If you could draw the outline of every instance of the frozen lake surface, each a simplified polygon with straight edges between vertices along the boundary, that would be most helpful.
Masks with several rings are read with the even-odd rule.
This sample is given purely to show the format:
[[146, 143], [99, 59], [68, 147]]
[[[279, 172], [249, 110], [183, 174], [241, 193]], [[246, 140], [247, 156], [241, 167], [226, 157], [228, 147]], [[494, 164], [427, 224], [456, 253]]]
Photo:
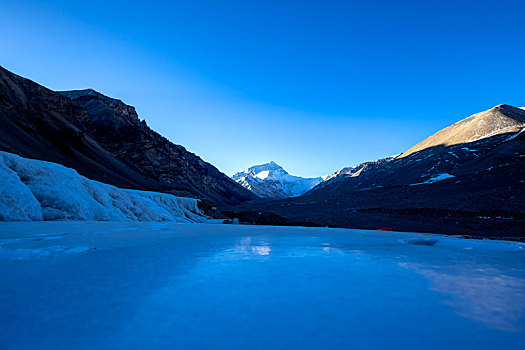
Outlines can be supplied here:
[[338, 229], [158, 223], [33, 222], [29, 223], [0, 223], [0, 348], [5, 349], [332, 349], [525, 349], [525, 252], [523, 243], [469, 240], [437, 235]]

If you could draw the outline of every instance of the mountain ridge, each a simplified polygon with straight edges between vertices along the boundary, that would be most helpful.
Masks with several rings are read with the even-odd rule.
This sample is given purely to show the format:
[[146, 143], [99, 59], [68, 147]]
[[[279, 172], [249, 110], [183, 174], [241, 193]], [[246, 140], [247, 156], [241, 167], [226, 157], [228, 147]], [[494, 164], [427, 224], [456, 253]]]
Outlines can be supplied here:
[[500, 104], [485, 111], [474, 114], [447, 127], [430, 136], [400, 155], [400, 157], [405, 157], [411, 154], [429, 147], [440, 145], [445, 145], [445, 146], [476, 141], [480, 139], [501, 133], [510, 128], [521, 127], [525, 126], [525, 114], [522, 109], [504, 104]]
[[[525, 127], [525, 110], [507, 105], [502, 104], [482, 112], [474, 114], [438, 131], [410, 148], [406, 151], [398, 155], [359, 164], [353, 167], [342, 168], [314, 190], [320, 189], [327, 186], [330, 181], [336, 181], [348, 177], [357, 178], [371, 170], [389, 166], [401, 168], [410, 164], [418, 163], [421, 169], [423, 164], [429, 165], [422, 171], [416, 172], [412, 169], [412, 174], [425, 180], [443, 173], [450, 171], [460, 162], [479, 157], [480, 152], [487, 151], [496, 144], [505, 140], [504, 133], [517, 133]], [[384, 176], [381, 181], [399, 185], [413, 182], [419, 179], [404, 173], [404, 182], [399, 180], [399, 173], [387, 173], [390, 177], [395, 176], [397, 179], [388, 181]], [[496, 136], [490, 143], [486, 143], [482, 140], [492, 136]], [[432, 156], [431, 162], [426, 160]], [[469, 148], [469, 143], [472, 147], [475, 151]], [[408, 182], [407, 175], [412, 182]], [[363, 182], [363, 177], [359, 178]]]
[[287, 225], [324, 226], [454, 234], [493, 237], [525, 237], [525, 124], [525, 110], [507, 105], [499, 105], [488, 110], [475, 114], [449, 126], [426, 138], [402, 154], [341, 169], [328, 179], [300, 197], [234, 206], [223, 210], [248, 222]]
[[218, 204], [234, 204], [254, 199], [254, 195], [214, 167], [183, 147], [173, 143], [147, 126], [146, 122], [139, 119], [134, 107], [90, 89], [58, 93], [0, 67], [0, 149], [23, 157], [55, 162], [74, 169], [88, 178], [123, 188], [155, 191], [206, 199]]
[[273, 161], [253, 166], [244, 171], [239, 172], [233, 175], [232, 179], [254, 193], [261, 198], [269, 199], [293, 197], [300, 196], [322, 181], [322, 177], [312, 178], [307, 178], [291, 175], [282, 167]]

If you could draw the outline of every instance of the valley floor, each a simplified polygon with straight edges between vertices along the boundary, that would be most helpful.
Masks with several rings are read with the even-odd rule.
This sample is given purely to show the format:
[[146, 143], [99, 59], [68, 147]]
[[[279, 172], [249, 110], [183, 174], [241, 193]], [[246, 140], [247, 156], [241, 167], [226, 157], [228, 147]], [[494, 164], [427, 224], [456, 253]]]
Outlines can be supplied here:
[[185, 349], [189, 348], [238, 349], [320, 349], [324, 348], [387, 349], [525, 349], [525, 244], [519, 242], [478, 240], [428, 234], [318, 228], [200, 224], [100, 222], [47, 222], [7, 223], [0, 223], [0, 343], [3, 349]]

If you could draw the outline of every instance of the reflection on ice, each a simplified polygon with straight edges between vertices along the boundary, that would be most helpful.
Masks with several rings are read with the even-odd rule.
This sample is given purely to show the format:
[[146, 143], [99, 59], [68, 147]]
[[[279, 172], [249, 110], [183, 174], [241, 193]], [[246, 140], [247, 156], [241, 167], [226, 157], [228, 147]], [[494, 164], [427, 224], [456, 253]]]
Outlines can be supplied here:
[[492, 268], [483, 268], [469, 269], [457, 267], [440, 267], [406, 263], [401, 266], [413, 269], [431, 280], [432, 284], [432, 289], [446, 296], [444, 303], [453, 307], [457, 314], [463, 317], [480, 322], [491, 328], [513, 331], [524, 331], [522, 322], [525, 315], [525, 279], [505, 275], [499, 270]]
[[241, 253], [246, 253], [250, 252], [256, 255], [266, 256], [271, 254], [271, 248], [265, 241], [259, 242], [255, 245], [252, 245], [252, 239], [249, 235], [248, 237], [243, 237], [237, 245], [235, 251]]
[[252, 251], [254, 254], [261, 255], [268, 255], [270, 254], [271, 248], [268, 246], [254, 246], [252, 247]]
[[343, 251], [340, 249], [335, 247], [325, 246], [322, 248], [324, 252], [331, 253], [341, 253], [342, 255]]

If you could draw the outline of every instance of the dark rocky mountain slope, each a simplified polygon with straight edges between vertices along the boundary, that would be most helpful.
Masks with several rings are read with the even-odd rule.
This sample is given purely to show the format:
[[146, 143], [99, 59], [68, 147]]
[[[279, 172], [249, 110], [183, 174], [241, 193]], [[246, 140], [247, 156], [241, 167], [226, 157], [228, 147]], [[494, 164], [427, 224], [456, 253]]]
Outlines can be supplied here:
[[56, 162], [74, 169], [88, 178], [121, 187], [164, 192], [207, 199], [218, 204], [236, 204], [256, 197], [213, 166], [181, 146], [174, 144], [151, 129], [139, 119], [135, 109], [119, 100], [110, 98], [92, 90], [83, 90], [58, 93], [12, 73], [0, 66], [0, 149], [26, 157]]
[[230, 213], [250, 221], [270, 223], [274, 221], [282, 224], [321, 225], [375, 229], [382, 228], [395, 230], [477, 235], [498, 237], [505, 236], [525, 237], [525, 121], [525, 110], [506, 105], [499, 105], [489, 110], [474, 115], [438, 132], [400, 155], [343, 169], [304, 195], [297, 198], [229, 208]]

